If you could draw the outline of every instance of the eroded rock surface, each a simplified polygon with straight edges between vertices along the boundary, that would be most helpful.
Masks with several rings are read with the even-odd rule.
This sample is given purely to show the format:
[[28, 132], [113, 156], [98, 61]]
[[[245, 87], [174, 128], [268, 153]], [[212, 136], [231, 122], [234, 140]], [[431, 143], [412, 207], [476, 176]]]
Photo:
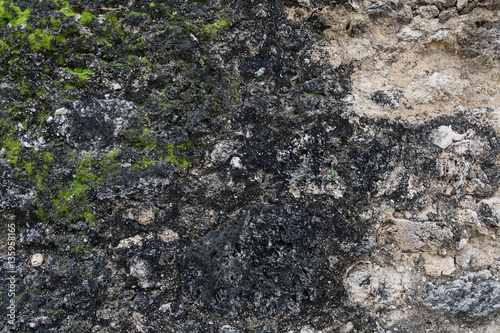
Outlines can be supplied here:
[[[500, 332], [500, 181], [499, 8], [498, 1], [447, 0], [347, 1], [299, 0], [117, 1], [60, 0], [40, 1], [0, 1], [0, 235], [0, 281], [0, 332], [256, 332], [260, 333], [379, 332]], [[10, 276], [15, 279], [15, 297], [9, 296]], [[15, 304], [15, 317], [8, 317], [11, 298]]]

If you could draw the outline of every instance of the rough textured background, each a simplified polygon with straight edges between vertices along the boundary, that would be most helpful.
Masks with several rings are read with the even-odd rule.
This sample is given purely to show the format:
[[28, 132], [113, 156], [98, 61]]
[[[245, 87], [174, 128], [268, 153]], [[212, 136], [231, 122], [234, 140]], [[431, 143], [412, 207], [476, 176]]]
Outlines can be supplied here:
[[[0, 230], [1, 332], [299, 332], [500, 332], [500, 155], [500, 82], [498, 62], [500, 54], [500, 2], [496, 0], [347, 1], [307, 0], [94, 1], [66, 0], [41, 1], [0, 0]], [[13, 324], [7, 322], [9, 262], [7, 235], [11, 224], [16, 227], [16, 318]]]

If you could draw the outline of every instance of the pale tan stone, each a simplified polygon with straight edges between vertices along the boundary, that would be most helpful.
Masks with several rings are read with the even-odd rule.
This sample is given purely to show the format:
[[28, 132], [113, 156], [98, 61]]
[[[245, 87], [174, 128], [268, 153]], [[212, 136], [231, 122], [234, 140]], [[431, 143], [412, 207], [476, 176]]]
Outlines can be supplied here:
[[160, 233], [159, 238], [164, 242], [171, 242], [179, 240], [179, 235], [174, 231], [170, 229], [165, 229]]
[[137, 246], [141, 247], [143, 245], [142, 242], [142, 238], [140, 235], [136, 235], [136, 236], [121, 240], [118, 245], [117, 248], [129, 248], [132, 246]]
[[[403, 274], [397, 272], [394, 267], [384, 267], [368, 262], [360, 262], [349, 269], [344, 281], [347, 290], [348, 290], [351, 302], [357, 304], [365, 306], [372, 304], [380, 305], [384, 305], [396, 303], [400, 301], [404, 291], [403, 282]], [[381, 298], [376, 295], [383, 294], [386, 295]]]
[[445, 224], [427, 221], [425, 222], [415, 222], [403, 219], [393, 219], [390, 225], [379, 230], [378, 237], [379, 242], [384, 243], [392, 243], [399, 248], [403, 250], [415, 251], [424, 248], [428, 248], [432, 250], [437, 250], [447, 241], [453, 237], [453, 233], [450, 227]]
[[456, 6], [459, 11], [460, 11], [466, 7], [468, 3], [468, 0], [457, 0], [457, 2]]
[[425, 262], [424, 266], [425, 274], [436, 277], [443, 275], [451, 275], [455, 270], [454, 257], [443, 257], [426, 253], [421, 256], [423, 256]]
[[141, 209], [141, 208], [137, 209], [133, 208], [134, 209], [129, 209], [126, 216], [131, 219], [142, 225], [147, 225], [154, 221], [155, 217], [155, 212], [154, 208], [145, 208]]

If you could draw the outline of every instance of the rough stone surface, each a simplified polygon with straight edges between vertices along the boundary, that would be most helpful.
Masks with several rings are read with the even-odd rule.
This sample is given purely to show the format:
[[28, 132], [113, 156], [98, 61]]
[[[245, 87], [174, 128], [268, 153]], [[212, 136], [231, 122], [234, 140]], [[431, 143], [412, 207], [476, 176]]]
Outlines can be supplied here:
[[[500, 70], [500, 5], [497, 0], [341, 1], [311, 0], [172, 0], [166, 1], [0, 0], [0, 238], [0, 332], [194, 332], [322, 333], [333, 332], [500, 332], [500, 141]], [[8, 306], [15, 302], [14, 317]]]
[[488, 271], [483, 271], [476, 273], [470, 273], [465, 276], [442, 285], [437, 286], [431, 285], [428, 292], [425, 296], [423, 304], [432, 311], [475, 318], [480, 318], [485, 317], [499, 310], [500, 308], [500, 281], [494, 279]]

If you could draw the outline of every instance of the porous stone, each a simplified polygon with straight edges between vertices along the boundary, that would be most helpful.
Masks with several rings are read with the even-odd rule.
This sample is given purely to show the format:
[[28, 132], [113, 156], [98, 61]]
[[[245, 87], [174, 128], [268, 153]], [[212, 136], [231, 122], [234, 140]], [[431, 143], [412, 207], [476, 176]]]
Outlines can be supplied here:
[[437, 313], [459, 315], [471, 318], [478, 319], [484, 318], [496, 312], [500, 309], [500, 282], [493, 278], [492, 274], [488, 271], [481, 271], [476, 273], [468, 273], [448, 283], [439, 285], [431, 285], [424, 299], [423, 303], [429, 310]]
[[499, 1], [411, 0], [197, 1], [5, 1], [0, 2], [0, 236], [0, 279], [16, 290], [14, 299], [7, 289], [0, 293], [0, 317], [9, 319], [6, 305], [15, 300], [16, 319], [0, 322], [1, 332], [247, 332], [267, 333], [276, 332], [499, 332], [497, 281], [500, 276], [499, 154], [500, 106], [498, 60], [500, 56]]
[[424, 267], [426, 274], [432, 276], [437, 277], [441, 275], [451, 275], [455, 270], [454, 257], [443, 257], [426, 253], [424, 253], [423, 256], [425, 262]]
[[489, 226], [498, 227], [500, 224], [500, 198], [496, 197], [488, 199], [482, 200], [479, 204], [479, 211], [480, 217], [483, 222]]
[[383, 243], [390, 242], [401, 249], [406, 250], [415, 251], [426, 247], [433, 250], [440, 249], [444, 244], [452, 239], [453, 235], [453, 231], [447, 224], [443, 223], [426, 221], [422, 222], [418, 222], [402, 219], [393, 219], [389, 225], [380, 229], [378, 235], [379, 241]]
[[426, 6], [420, 6], [417, 10], [417, 14], [418, 14], [424, 19], [430, 19], [434, 18], [438, 16], [440, 12], [438, 8], [434, 5], [430, 5]]
[[440, 12], [438, 18], [440, 23], [443, 23], [449, 20], [450, 18], [458, 16], [458, 13], [457, 8], [453, 7]]
[[460, 11], [466, 7], [468, 3], [468, 0], [457, 0], [456, 6], [458, 11]]

